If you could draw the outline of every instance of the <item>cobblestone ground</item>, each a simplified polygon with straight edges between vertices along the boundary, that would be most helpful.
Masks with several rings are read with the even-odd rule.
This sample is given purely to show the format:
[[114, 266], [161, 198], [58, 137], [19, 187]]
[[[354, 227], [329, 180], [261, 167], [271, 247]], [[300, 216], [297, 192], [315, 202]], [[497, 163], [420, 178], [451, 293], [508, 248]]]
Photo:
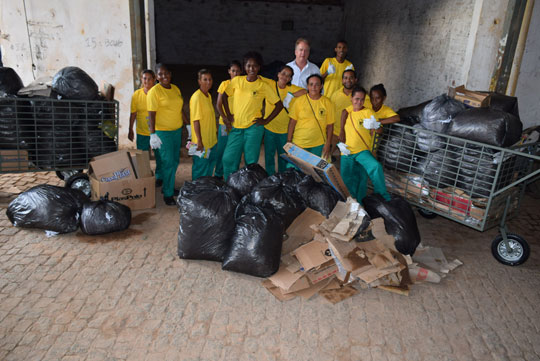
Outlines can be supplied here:
[[[490, 254], [490, 244], [497, 231], [479, 232], [440, 217], [433, 220], [418, 218], [424, 244], [442, 247], [448, 258], [456, 257], [465, 263], [439, 284], [422, 284], [414, 286], [408, 298], [380, 290], [367, 290], [334, 306], [319, 298], [280, 303], [260, 285], [260, 279], [223, 271], [218, 263], [179, 260], [176, 254], [177, 231], [179, 215], [175, 207], [166, 207], [159, 196], [157, 208], [134, 213], [132, 226], [127, 231], [100, 237], [91, 237], [76, 233], [47, 238], [43, 231], [12, 228], [5, 214], [5, 209], [15, 194], [35, 184], [60, 182], [52, 173], [19, 174], [0, 175], [0, 360], [383, 360], [540, 360], [540, 317], [538, 305], [540, 300], [540, 218], [537, 199], [525, 198], [520, 218], [510, 223], [510, 229], [526, 238], [531, 245], [532, 255], [528, 262], [518, 267], [502, 266]], [[189, 172], [189, 164], [182, 164], [179, 173], [179, 187]]]

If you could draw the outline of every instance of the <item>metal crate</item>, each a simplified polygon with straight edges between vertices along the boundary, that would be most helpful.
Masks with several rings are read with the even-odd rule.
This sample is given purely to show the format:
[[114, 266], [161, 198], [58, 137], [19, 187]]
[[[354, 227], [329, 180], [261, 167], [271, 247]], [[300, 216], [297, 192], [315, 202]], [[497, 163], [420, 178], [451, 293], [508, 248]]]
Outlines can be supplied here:
[[527, 182], [540, 178], [540, 169], [532, 166], [540, 160], [538, 155], [539, 143], [524, 144], [508, 148], [502, 148], [426, 130], [419, 130], [413, 127], [397, 123], [384, 127], [383, 133], [377, 137], [374, 147], [378, 159], [384, 167], [388, 191], [404, 196], [409, 202], [417, 206], [421, 214], [429, 218], [436, 215], [440, 215], [480, 231], [498, 226], [500, 233], [496, 247], [492, 245], [495, 257], [503, 263], [515, 265], [525, 261], [517, 258], [519, 253], [527, 259], [529, 250], [527, 242], [517, 235], [508, 233], [506, 222], [517, 215]]

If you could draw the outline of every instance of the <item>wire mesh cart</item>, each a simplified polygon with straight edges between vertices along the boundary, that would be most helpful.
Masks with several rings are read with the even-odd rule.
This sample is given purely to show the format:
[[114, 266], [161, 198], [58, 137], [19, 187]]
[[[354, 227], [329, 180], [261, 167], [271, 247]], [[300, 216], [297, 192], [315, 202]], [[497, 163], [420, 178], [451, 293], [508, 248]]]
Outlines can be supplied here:
[[87, 177], [81, 170], [88, 168], [88, 162], [92, 157], [117, 150], [119, 109], [118, 101], [94, 101], [62, 100], [46, 98], [29, 98], [1, 97], [0, 102], [0, 173], [34, 172], [41, 171], [55, 171], [60, 178], [65, 180], [68, 187], [79, 188], [88, 193], [90, 189]]
[[378, 159], [384, 167], [388, 191], [404, 196], [409, 202], [417, 206], [421, 215], [430, 218], [440, 215], [482, 232], [498, 225], [500, 234], [492, 241], [492, 254], [500, 262], [507, 265], [518, 265], [526, 261], [530, 253], [528, 242], [517, 234], [509, 233], [507, 229], [507, 221], [516, 217], [525, 189], [526, 184], [540, 178], [538, 149], [540, 142], [524, 144], [507, 148], [502, 148], [396, 123], [385, 127], [383, 133], [378, 136], [374, 145]]

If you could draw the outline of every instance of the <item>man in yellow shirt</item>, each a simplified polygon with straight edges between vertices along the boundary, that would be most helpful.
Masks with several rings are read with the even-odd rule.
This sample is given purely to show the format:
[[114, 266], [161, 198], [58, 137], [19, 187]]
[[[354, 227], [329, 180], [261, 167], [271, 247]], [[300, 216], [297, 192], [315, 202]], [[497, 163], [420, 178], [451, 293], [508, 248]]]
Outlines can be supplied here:
[[337, 43], [335, 50], [336, 56], [333, 58], [326, 58], [320, 68], [320, 72], [324, 80], [324, 95], [329, 98], [341, 87], [343, 74], [345, 70], [354, 70], [354, 66], [350, 61], [346, 59], [348, 48], [347, 44], [343, 39]]
[[203, 69], [198, 72], [198, 77], [199, 89], [194, 93], [190, 99], [190, 119], [193, 130], [192, 139], [192, 143], [196, 144], [196, 150], [203, 153], [199, 155], [197, 154], [193, 155], [192, 178], [194, 180], [203, 176], [212, 176], [214, 172], [216, 157], [217, 134], [215, 113], [211, 95], [208, 91], [212, 88], [213, 80], [210, 71], [206, 69]]
[[142, 87], [134, 92], [131, 102], [131, 110], [129, 127], [128, 138], [132, 142], [134, 139], [133, 126], [136, 120], [136, 135], [137, 133], [136, 141], [137, 149], [149, 151], [150, 149], [150, 133], [148, 127], [147, 94], [150, 89], [155, 85], [155, 73], [149, 69], [145, 69], [142, 73]]
[[352, 91], [352, 105], [342, 111], [341, 124], [340, 141], [346, 145], [342, 148], [341, 165], [340, 173], [344, 182], [351, 194], [358, 202], [362, 202], [367, 193], [367, 186], [368, 176], [371, 180], [374, 188], [374, 192], [382, 195], [385, 200], [391, 200], [386, 188], [384, 174], [382, 166], [374, 157], [371, 152], [373, 146], [374, 134], [374, 128], [371, 123], [369, 127], [368, 124], [375, 116], [374, 110], [363, 107], [366, 90], [360, 87], [355, 87]]

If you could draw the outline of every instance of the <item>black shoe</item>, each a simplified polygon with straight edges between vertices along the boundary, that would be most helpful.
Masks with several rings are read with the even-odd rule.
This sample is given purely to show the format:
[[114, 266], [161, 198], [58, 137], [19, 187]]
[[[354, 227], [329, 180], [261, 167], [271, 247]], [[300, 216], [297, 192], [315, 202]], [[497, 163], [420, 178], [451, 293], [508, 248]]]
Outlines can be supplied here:
[[179, 194], [179, 189], [174, 189], [173, 193], [176, 198]]
[[156, 187], [161, 187], [163, 183], [163, 180], [161, 179], [156, 179], [155, 184]]
[[164, 200], [165, 204], [171, 206], [176, 205], [176, 200], [175, 202], [174, 197], [164, 197]]

